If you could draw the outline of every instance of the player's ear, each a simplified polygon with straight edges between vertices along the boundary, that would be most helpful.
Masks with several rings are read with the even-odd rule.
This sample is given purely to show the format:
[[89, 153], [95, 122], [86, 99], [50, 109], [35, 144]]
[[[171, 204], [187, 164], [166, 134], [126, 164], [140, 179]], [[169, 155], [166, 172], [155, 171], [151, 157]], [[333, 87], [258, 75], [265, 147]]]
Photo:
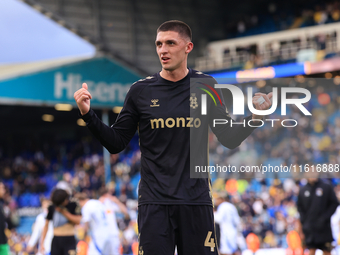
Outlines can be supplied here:
[[186, 52], [187, 54], [191, 52], [193, 48], [193, 46], [194, 46], [192, 42], [188, 42], [186, 46]]

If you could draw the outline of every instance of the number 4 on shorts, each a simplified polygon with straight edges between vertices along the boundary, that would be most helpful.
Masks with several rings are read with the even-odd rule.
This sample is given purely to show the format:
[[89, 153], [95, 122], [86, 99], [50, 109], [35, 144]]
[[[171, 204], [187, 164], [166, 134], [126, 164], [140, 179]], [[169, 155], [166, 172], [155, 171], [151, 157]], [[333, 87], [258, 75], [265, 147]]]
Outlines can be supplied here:
[[211, 238], [212, 233], [213, 232], [209, 231], [205, 240], [204, 246], [206, 247], [210, 247], [211, 252], [214, 252], [215, 245], [214, 238]]

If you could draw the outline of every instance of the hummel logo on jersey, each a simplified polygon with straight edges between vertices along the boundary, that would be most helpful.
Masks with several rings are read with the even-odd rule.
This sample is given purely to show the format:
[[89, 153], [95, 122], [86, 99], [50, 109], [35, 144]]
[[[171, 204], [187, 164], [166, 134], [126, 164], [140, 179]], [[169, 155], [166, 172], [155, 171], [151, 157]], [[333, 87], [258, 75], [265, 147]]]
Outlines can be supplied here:
[[194, 109], [196, 109], [198, 107], [197, 98], [195, 93], [192, 93], [190, 99], [190, 107]]
[[153, 99], [151, 100], [152, 104], [152, 105], [149, 106], [152, 107], [158, 107], [161, 105], [157, 104], [159, 100], [160, 99]]

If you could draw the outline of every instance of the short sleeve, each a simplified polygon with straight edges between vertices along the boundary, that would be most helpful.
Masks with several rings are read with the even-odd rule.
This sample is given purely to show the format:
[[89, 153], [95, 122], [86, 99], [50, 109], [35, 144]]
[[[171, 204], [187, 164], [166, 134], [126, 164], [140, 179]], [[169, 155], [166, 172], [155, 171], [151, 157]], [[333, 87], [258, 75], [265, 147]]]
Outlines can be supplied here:
[[46, 220], [50, 220], [49, 221], [53, 219], [53, 215], [55, 210], [55, 207], [52, 205], [51, 204], [48, 208], [48, 212], [46, 218]]
[[90, 222], [91, 218], [91, 210], [90, 206], [86, 206], [88, 205], [88, 201], [87, 204], [85, 204], [81, 210], [82, 218], [82, 222], [87, 223], [85, 222]]
[[111, 199], [106, 199], [104, 203], [105, 203], [105, 207], [106, 206], [111, 209], [111, 210], [115, 212], [119, 212], [121, 211], [118, 205], [110, 200]]
[[79, 204], [78, 203], [78, 202], [73, 201], [69, 203], [66, 207], [69, 212], [74, 215], [81, 215], [81, 209]]
[[216, 211], [214, 215], [214, 219], [216, 223], [220, 223], [222, 222], [223, 214], [223, 204], [222, 204], [218, 206]]

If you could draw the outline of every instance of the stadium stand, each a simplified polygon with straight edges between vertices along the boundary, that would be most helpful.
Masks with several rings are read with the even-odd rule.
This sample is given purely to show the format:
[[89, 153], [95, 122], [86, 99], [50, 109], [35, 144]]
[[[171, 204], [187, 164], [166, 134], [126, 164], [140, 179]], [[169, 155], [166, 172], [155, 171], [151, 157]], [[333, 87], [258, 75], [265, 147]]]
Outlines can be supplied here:
[[103, 53], [112, 53], [115, 58], [121, 60], [122, 63], [133, 69], [137, 66], [147, 74], [152, 74], [160, 69], [159, 61], [155, 51], [154, 41], [157, 27], [162, 23], [170, 18], [182, 20], [190, 24], [194, 34], [195, 51], [189, 60], [192, 67], [196, 56], [197, 57], [200, 50], [203, 50], [206, 42], [205, 36], [211, 31], [208, 25], [216, 20], [216, 10], [220, 10], [219, 6], [219, 2], [215, 0], [207, 2], [202, 0], [193, 2], [189, 1], [174, 1], [165, 3], [160, 1], [153, 0], [143, 1], [118, 1], [104, 0], [98, 1], [76, 0], [69, 1], [57, 0], [54, 1], [50, 0], [24, 0], [29, 4], [47, 16], [56, 16], [57, 22], [74, 32], [77, 32], [80, 36], [96, 45], [99, 51]]
[[[212, 71], [229, 69], [233, 70], [242, 69], [249, 69], [257, 67], [287, 63], [309, 61], [317, 61], [338, 56], [339, 51], [338, 42], [339, 33], [337, 25], [339, 9], [337, 2], [330, 2], [326, 4], [321, 2], [321, 5], [315, 5], [309, 9], [298, 9], [300, 12], [295, 18], [292, 11], [287, 11], [288, 7], [280, 6], [280, 3], [270, 4], [268, 8], [274, 8], [275, 12], [270, 18], [265, 15], [261, 17], [261, 21], [253, 21], [252, 28], [247, 31], [239, 32], [233, 36], [226, 38], [235, 38], [221, 41], [211, 42], [208, 44], [205, 56], [197, 58], [195, 64], [196, 69], [204, 71]], [[258, 16], [252, 16], [249, 21], [258, 20]], [[290, 17], [280, 17], [280, 16], [290, 15]]]
[[295, 29], [267, 34], [240, 38], [209, 43], [207, 47], [207, 56], [196, 59], [196, 69], [208, 71], [212, 71], [230, 69], [234, 70], [241, 69], [250, 69], [256, 67], [289, 63], [309, 61], [317, 61], [338, 56], [339, 52], [339, 48], [338, 37], [339, 39], [338, 23], [326, 24], [313, 27]]
[[[294, 79], [273, 79], [272, 83], [268, 82], [267, 86], [278, 83], [282, 86], [288, 86], [297, 83], [302, 87], [308, 88], [311, 92], [312, 96], [310, 101], [305, 106], [312, 114], [310, 121], [299, 109], [291, 105], [287, 109], [287, 115], [296, 119], [299, 125], [296, 129], [284, 128], [278, 121], [272, 129], [270, 125], [257, 130], [253, 135], [243, 143], [239, 149], [230, 151], [219, 144], [215, 138], [211, 137], [210, 142], [211, 160], [213, 164], [219, 163], [223, 164], [223, 161], [214, 162], [215, 156], [222, 155], [216, 159], [226, 161], [238, 165], [247, 164], [248, 158], [252, 158], [252, 162], [257, 160], [264, 164], [273, 162], [279, 158], [283, 165], [313, 163], [318, 164], [337, 162], [340, 160], [338, 151], [339, 147], [339, 134], [340, 114], [338, 110], [340, 105], [340, 89], [333, 84], [338, 82], [337, 79], [308, 78], [298, 77]], [[278, 106], [277, 110], [272, 114], [268, 116], [268, 119], [286, 119], [280, 115], [282, 106]], [[276, 175], [271, 177], [288, 177]], [[249, 84], [243, 85], [244, 90]], [[264, 91], [257, 87], [257, 91]], [[242, 151], [248, 152], [242, 155]], [[333, 175], [334, 178], [340, 175]], [[228, 109], [232, 109], [231, 105]], [[264, 147], [260, 145], [264, 143]], [[228, 96], [225, 100], [228, 101]], [[234, 176], [237, 178], [241, 176]]]
[[[75, 192], [88, 192], [91, 197], [98, 198], [98, 190], [105, 185], [103, 159], [103, 153], [101, 148], [96, 147], [96, 143], [84, 137], [81, 142], [73, 139], [60, 140], [54, 136], [40, 140], [29, 137], [25, 139], [21, 136], [17, 137], [21, 142], [22, 146], [13, 146], [16, 140], [12, 138], [1, 137], [0, 161], [1, 177], [8, 191], [5, 199], [7, 220], [9, 229], [7, 233], [11, 251], [15, 254], [21, 254], [25, 251], [36, 215], [40, 212], [40, 198], [50, 196], [52, 190], [60, 180], [70, 183]], [[131, 209], [130, 216], [131, 222], [124, 221], [122, 215], [118, 216], [118, 225], [121, 229], [124, 254], [130, 254], [131, 246], [136, 240], [136, 205], [137, 201], [136, 189], [140, 176], [138, 167], [140, 156], [137, 137], [135, 137], [126, 150], [120, 154], [111, 156], [112, 182], [107, 185], [113, 193]], [[31, 126], [26, 132], [32, 132]], [[85, 238], [80, 235], [79, 239]]]
[[339, 3], [336, 1], [309, 1], [307, 2], [301, 2], [292, 9], [291, 3], [283, 2], [272, 2], [267, 5], [267, 13], [262, 13], [254, 12], [248, 17], [246, 17], [237, 22], [235, 20], [228, 25], [231, 31], [227, 34], [227, 38], [241, 37], [274, 32], [284, 30], [311, 26], [325, 24], [339, 21]]
[[[226, 15], [225, 11], [229, 8], [226, 4], [216, 0], [207, 2], [202, 0], [193, 2], [189, 1], [175, 1], [165, 4], [156, 0], [140, 1], [116, 1], [104, 0], [98, 1], [76, 0], [69, 1], [57, 0], [24, 0], [45, 15], [55, 20], [61, 25], [76, 33], [96, 46], [100, 54], [110, 54], [124, 64], [143, 73], [151, 74], [159, 70], [159, 62], [155, 53], [154, 44], [155, 30], [161, 23], [170, 18], [182, 20], [191, 25], [193, 31], [195, 48], [189, 59], [189, 66], [203, 67], [198, 69], [206, 70], [205, 66], [199, 65], [195, 59], [199, 56], [212, 54], [205, 46], [208, 41], [262, 34], [274, 32], [292, 28], [299, 28], [338, 21], [338, 2], [308, 1], [293, 1], [299, 6], [292, 8], [292, 3], [263, 1], [263, 5], [267, 7], [253, 6], [245, 4], [242, 8], [236, 6], [232, 14]], [[242, 67], [251, 57], [238, 56], [243, 60], [241, 64]], [[232, 68], [233, 66], [228, 65], [223, 68]], [[209, 24], [214, 24], [213, 30]]]

